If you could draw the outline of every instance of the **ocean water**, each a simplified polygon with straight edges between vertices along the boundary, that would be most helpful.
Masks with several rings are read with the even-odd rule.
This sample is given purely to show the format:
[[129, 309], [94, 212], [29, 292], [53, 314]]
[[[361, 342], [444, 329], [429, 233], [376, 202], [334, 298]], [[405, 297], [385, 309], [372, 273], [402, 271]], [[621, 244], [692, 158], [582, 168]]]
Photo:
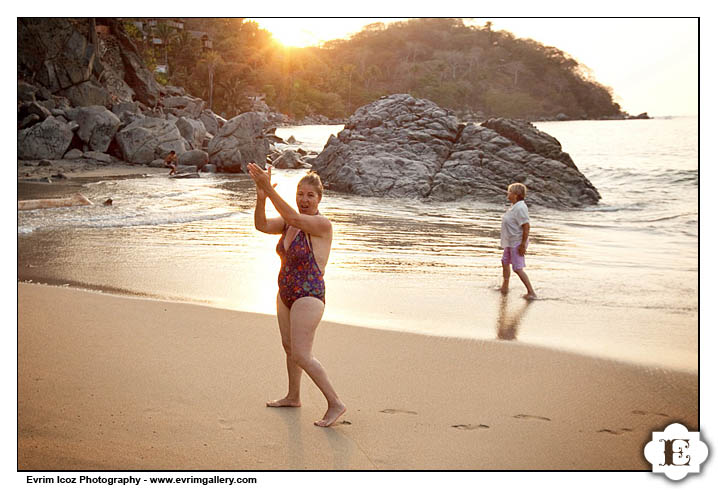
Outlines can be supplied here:
[[[500, 220], [507, 207], [469, 201], [438, 203], [404, 199], [365, 198], [327, 191], [319, 209], [334, 223], [334, 243], [326, 273], [327, 305], [324, 319], [368, 327], [483, 340], [523, 342], [643, 364], [697, 371], [698, 331], [698, 118], [679, 117], [649, 120], [545, 122], [535, 126], [556, 137], [603, 197], [599, 204], [579, 210], [553, 210], [530, 204], [531, 234], [526, 270], [541, 299], [529, 303], [516, 276], [506, 297], [496, 291], [501, 281], [499, 238]], [[18, 211], [18, 280], [70, 285], [103, 291], [209, 304], [237, 310], [274, 314], [278, 259], [273, 249], [279, 237], [264, 235], [253, 229], [254, 185], [247, 175], [202, 175], [202, 179], [168, 179], [164, 174], [130, 178], [76, 179], [60, 184], [18, 184], [19, 199], [81, 192], [97, 204], [111, 197], [114, 205]], [[279, 137], [294, 136], [304, 150], [321, 151], [329, 135], [338, 133], [342, 126], [304, 126], [277, 129]], [[273, 174], [279, 192], [292, 204], [296, 183], [305, 171], [276, 169]]]

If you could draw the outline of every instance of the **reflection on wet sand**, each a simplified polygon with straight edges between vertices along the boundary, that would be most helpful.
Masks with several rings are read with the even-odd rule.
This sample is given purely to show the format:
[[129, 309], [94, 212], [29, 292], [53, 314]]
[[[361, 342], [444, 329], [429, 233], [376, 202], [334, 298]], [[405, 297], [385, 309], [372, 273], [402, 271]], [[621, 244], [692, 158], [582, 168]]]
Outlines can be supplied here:
[[497, 324], [497, 339], [502, 340], [516, 340], [520, 322], [531, 304], [531, 301], [522, 300], [521, 306], [515, 311], [509, 313], [508, 308], [508, 294], [501, 294], [499, 304]]

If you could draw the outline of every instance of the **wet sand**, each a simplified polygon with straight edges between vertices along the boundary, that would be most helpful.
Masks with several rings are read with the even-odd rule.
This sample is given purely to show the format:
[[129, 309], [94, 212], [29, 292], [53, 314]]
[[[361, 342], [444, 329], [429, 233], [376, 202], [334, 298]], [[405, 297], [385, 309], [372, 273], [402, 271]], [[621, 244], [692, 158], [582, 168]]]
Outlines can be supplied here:
[[368, 469], [507, 470], [511, 469], [650, 470], [642, 451], [652, 432], [677, 421], [696, 431], [698, 422], [698, 381], [696, 373], [647, 367], [512, 342], [435, 337], [322, 322], [317, 335], [315, 351], [349, 410], [332, 429], [321, 429], [312, 424], [326, 410], [322, 395], [305, 375], [302, 383], [303, 407], [296, 409], [266, 409], [264, 401], [283, 396], [286, 385], [283, 354], [274, 317], [191, 304], [119, 296], [75, 289], [18, 283], [18, 468], [22, 470], [181, 470]]

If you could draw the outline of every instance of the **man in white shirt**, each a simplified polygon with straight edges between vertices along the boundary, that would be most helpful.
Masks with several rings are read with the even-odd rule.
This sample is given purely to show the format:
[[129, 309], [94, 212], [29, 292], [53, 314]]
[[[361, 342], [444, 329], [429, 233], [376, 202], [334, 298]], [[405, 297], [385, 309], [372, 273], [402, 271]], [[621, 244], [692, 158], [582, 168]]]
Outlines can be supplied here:
[[507, 190], [507, 197], [512, 204], [511, 208], [505, 213], [502, 219], [501, 236], [501, 247], [505, 250], [502, 257], [503, 275], [503, 283], [500, 290], [504, 294], [508, 292], [511, 269], [517, 274], [527, 289], [526, 299], [537, 299], [529, 279], [524, 270], [525, 266], [525, 253], [527, 248], [530, 228], [528, 210], [524, 201], [526, 194], [526, 187], [520, 183], [512, 183]]

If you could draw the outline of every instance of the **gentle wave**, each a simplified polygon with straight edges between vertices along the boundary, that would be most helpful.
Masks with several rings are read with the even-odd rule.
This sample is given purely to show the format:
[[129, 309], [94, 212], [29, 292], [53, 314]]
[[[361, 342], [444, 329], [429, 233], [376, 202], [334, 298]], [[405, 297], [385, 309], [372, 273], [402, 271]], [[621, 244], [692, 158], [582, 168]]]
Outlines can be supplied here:
[[18, 226], [18, 234], [26, 234], [41, 230], [47, 230], [70, 227], [79, 228], [95, 228], [99, 229], [167, 225], [220, 220], [237, 216], [245, 216], [251, 214], [247, 211], [234, 211], [199, 215], [152, 216], [129, 214], [115, 216], [109, 220], [105, 217], [85, 217], [81, 219], [74, 218], [47, 220], [32, 224], [23, 224]]

